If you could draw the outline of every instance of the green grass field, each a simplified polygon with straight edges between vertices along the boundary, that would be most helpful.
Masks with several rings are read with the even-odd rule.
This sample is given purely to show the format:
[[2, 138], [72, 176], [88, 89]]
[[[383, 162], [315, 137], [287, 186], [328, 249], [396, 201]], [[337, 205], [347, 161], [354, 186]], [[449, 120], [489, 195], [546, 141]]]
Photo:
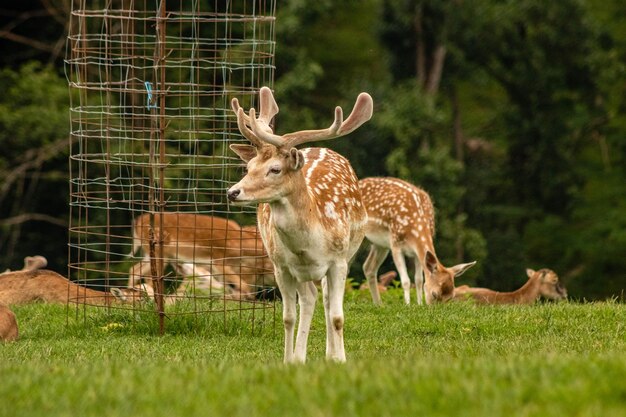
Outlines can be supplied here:
[[325, 334], [321, 301], [317, 306], [309, 344], [307, 365], [291, 366], [282, 365], [282, 324], [277, 306], [275, 326], [272, 320], [252, 334], [247, 317], [228, 318], [225, 330], [223, 314], [207, 317], [173, 316], [167, 323], [167, 335], [158, 336], [155, 317], [98, 309], [86, 316], [67, 315], [67, 306], [43, 305], [14, 306], [22, 334], [19, 342], [0, 345], [0, 416], [13, 416], [395, 416], [626, 416], [626, 306], [619, 303], [566, 303], [525, 306], [482, 307], [469, 304], [451, 304], [423, 307], [403, 305], [399, 290], [383, 293], [385, 304], [382, 308], [373, 307], [368, 293], [348, 292], [345, 303], [347, 364], [337, 364], [324, 361]]

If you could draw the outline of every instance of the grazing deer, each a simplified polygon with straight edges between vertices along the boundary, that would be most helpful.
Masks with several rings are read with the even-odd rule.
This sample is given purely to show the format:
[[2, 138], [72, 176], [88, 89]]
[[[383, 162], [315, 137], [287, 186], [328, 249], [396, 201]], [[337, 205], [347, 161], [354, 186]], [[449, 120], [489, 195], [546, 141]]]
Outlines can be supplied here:
[[[384, 178], [374, 177], [360, 180], [359, 184], [368, 219], [365, 229], [366, 237], [372, 244], [369, 254], [363, 266], [364, 273], [368, 281], [374, 304], [381, 304], [376, 278], [380, 266], [391, 250], [394, 263], [400, 276], [406, 304], [410, 304], [410, 292], [411, 284], [405, 262], [405, 255], [414, 259], [415, 271], [414, 279], [417, 293], [417, 303], [421, 305], [424, 292], [427, 304], [449, 300], [453, 296], [454, 286], [454, 278], [462, 274], [477, 262], [466, 263], [447, 268], [440, 263], [436, 255], [433, 242], [435, 232], [434, 209], [430, 198], [425, 191], [407, 182], [394, 178]], [[425, 279], [425, 291], [422, 289]]]
[[18, 326], [15, 314], [10, 310], [8, 306], [0, 303], [0, 342], [4, 342], [13, 341], [18, 338]]
[[98, 305], [108, 305], [119, 302], [130, 302], [134, 299], [142, 298], [142, 293], [133, 289], [122, 288], [118, 291], [126, 297], [121, 301], [116, 295], [106, 292], [91, 289], [74, 283], [54, 271], [46, 270], [36, 270], [34, 271], [21, 271], [11, 272], [0, 275], [0, 302], [9, 305], [37, 302], [60, 303], [82, 303]]
[[541, 269], [537, 271], [530, 269], [526, 269], [528, 280], [522, 287], [515, 291], [509, 292], [499, 292], [485, 288], [471, 287], [466, 285], [455, 288], [454, 300], [473, 300], [480, 304], [532, 304], [542, 297], [553, 300], [561, 300], [567, 298], [567, 291], [560, 283], [559, 278], [555, 272], [549, 269]]
[[[350, 116], [344, 121], [341, 107], [336, 107], [334, 123], [328, 129], [300, 131], [279, 136], [274, 134], [270, 126], [271, 119], [279, 112], [270, 88], [264, 87], [260, 89], [260, 113], [258, 119], [253, 108], [247, 116], [236, 99], [232, 99], [232, 107], [236, 114], [239, 130], [253, 145], [233, 144], [229, 146], [247, 165], [247, 172], [243, 179], [228, 190], [227, 195], [232, 205], [258, 204], [257, 216], [262, 238], [275, 271], [277, 281], [283, 300], [283, 318], [285, 333], [284, 362], [304, 362], [306, 358], [307, 340], [317, 295], [314, 281], [321, 279], [327, 332], [326, 357], [341, 362], [345, 361], [343, 334], [344, 321], [343, 300], [348, 263], [362, 242], [366, 213], [362, 204], [356, 176], [349, 162], [343, 157], [327, 148], [309, 148], [298, 150], [296, 146], [313, 141], [333, 139], [350, 133], [371, 118], [373, 107], [372, 97], [365, 93], [360, 93]], [[296, 299], [301, 307], [295, 350], [293, 342], [296, 317]]]
[[[256, 227], [241, 227], [235, 221], [219, 217], [192, 213], [164, 213], [154, 215], [154, 235], [163, 237], [163, 256], [165, 263], [169, 263], [176, 269], [180, 271], [182, 264], [196, 264], [198, 268], [207, 268], [213, 278], [226, 284], [233, 290], [232, 298], [255, 299], [255, 288], [274, 285], [273, 268], [265, 252], [262, 241]], [[152, 287], [149, 252], [150, 236], [150, 215], [146, 213], [137, 217], [133, 224], [133, 254], [142, 249], [145, 258], [130, 268], [128, 287], [133, 288], [143, 280], [146, 286]]]

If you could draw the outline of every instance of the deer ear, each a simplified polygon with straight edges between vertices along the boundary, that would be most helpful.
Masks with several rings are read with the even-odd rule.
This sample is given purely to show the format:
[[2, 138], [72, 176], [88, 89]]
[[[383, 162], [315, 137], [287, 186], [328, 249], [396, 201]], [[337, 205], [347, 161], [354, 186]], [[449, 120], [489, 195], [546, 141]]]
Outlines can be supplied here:
[[456, 265], [450, 269], [454, 272], [454, 276], [457, 277], [461, 275], [470, 268], [476, 264], [476, 261], [473, 261], [473, 262]]
[[234, 152], [245, 162], [249, 162], [252, 159], [257, 155], [257, 149], [255, 146], [243, 144], [232, 144], [228, 147]]
[[527, 268], [526, 271], [528, 277], [531, 278], [535, 273], [535, 271], [533, 269]]
[[429, 251], [427, 251], [426, 254], [425, 259], [426, 269], [432, 273], [434, 273], [437, 269], [438, 261], [435, 255]]
[[301, 169], [304, 164], [304, 157], [301, 151], [300, 151], [295, 148], [291, 148], [289, 152], [289, 156], [290, 168], [295, 171]]
[[126, 297], [124, 293], [118, 288], [110, 288], [110, 293], [117, 299], [121, 301], [126, 301]]

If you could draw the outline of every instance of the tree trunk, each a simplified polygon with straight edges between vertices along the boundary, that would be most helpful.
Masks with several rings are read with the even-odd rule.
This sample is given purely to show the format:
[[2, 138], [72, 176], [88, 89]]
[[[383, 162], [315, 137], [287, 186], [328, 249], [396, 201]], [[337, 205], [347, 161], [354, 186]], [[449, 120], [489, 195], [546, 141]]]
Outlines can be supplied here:
[[425, 88], [426, 93], [433, 95], [437, 93], [439, 88], [440, 83], [447, 50], [444, 44], [438, 44], [433, 52], [431, 62], [430, 69], [426, 83]]
[[426, 79], [426, 59], [425, 44], [423, 32], [422, 19], [422, 14], [421, 7], [417, 6], [415, 13], [415, 17], [414, 24], [416, 35], [416, 74], [419, 85], [423, 87], [425, 83]]
[[452, 86], [450, 90], [450, 99], [452, 112], [453, 124], [453, 133], [455, 148], [455, 157], [460, 163], [464, 163], [464, 154], [465, 138], [462, 127], [461, 115], [458, 97], [456, 87]]
[[[465, 138], [462, 127], [461, 114], [459, 102], [456, 88], [453, 84], [450, 91], [450, 99], [452, 111], [453, 125], [453, 132], [455, 152], [455, 157], [458, 162], [462, 164], [464, 163], [464, 146]], [[455, 244], [457, 262], [462, 262], [465, 257], [464, 248], [464, 239], [462, 233], [457, 233]], [[464, 208], [461, 201], [457, 209], [458, 219], [464, 211]]]

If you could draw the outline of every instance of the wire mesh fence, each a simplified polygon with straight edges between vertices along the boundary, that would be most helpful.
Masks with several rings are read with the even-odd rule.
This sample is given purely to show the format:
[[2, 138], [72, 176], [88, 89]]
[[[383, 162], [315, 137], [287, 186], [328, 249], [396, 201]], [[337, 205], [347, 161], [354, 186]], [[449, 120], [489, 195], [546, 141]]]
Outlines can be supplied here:
[[[273, 304], [265, 296], [273, 284], [273, 275], [254, 222], [254, 209], [228, 207], [225, 190], [241, 176], [241, 161], [227, 148], [230, 143], [242, 142], [229, 101], [236, 96], [245, 108], [255, 105], [259, 88], [274, 82], [275, 0], [193, 1], [140, 0], [73, 0], [65, 64], [71, 97], [70, 220], [68, 274], [74, 282], [118, 295], [111, 307], [156, 312], [163, 332], [166, 314], [223, 313], [226, 321], [229, 315], [250, 311], [253, 325], [274, 316]], [[124, 298], [117, 287], [135, 288], [141, 296]]]

